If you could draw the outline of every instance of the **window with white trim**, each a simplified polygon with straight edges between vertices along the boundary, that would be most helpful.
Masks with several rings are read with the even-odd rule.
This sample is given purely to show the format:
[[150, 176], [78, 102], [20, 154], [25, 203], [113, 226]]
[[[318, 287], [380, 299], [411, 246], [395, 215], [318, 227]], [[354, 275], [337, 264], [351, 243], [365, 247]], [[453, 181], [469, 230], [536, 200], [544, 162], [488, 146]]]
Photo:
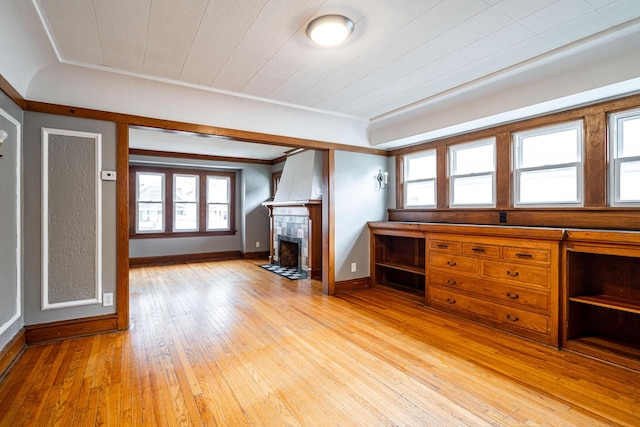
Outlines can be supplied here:
[[143, 172], [137, 172], [136, 175], [136, 233], [149, 233], [164, 232], [164, 208], [165, 202], [164, 198], [165, 192], [165, 173]]
[[135, 209], [130, 210], [130, 238], [179, 237], [229, 235], [236, 234], [235, 225], [235, 172], [198, 169], [174, 168], [159, 166], [130, 165], [130, 193], [135, 199]]
[[640, 206], [640, 108], [610, 115], [609, 123], [610, 135], [610, 171], [611, 177], [610, 206]]
[[174, 189], [173, 193], [174, 197], [173, 204], [174, 213], [173, 220], [173, 231], [197, 231], [199, 222], [199, 208], [199, 175], [174, 174]]
[[514, 206], [548, 206], [552, 205], [577, 206], [583, 206], [583, 121], [577, 121], [519, 132], [513, 134], [513, 146]]
[[230, 195], [229, 194], [230, 182], [230, 177], [225, 177], [207, 176], [207, 209], [206, 207], [207, 216], [206, 227], [207, 231], [216, 230], [224, 230], [229, 228]]
[[409, 155], [404, 158], [404, 193], [405, 207], [436, 207], [436, 180], [437, 176], [436, 155], [436, 149], [431, 150]]
[[449, 146], [449, 173], [450, 207], [495, 207], [495, 181], [496, 177], [495, 170], [496, 159], [495, 146], [495, 137], [467, 143]]

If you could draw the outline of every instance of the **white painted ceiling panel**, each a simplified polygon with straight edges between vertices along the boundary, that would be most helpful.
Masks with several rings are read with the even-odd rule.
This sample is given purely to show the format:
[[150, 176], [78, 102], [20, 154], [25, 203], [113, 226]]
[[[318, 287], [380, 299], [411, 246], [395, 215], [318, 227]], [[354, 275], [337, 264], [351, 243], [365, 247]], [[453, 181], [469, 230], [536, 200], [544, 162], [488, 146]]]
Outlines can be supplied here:
[[[368, 119], [424, 101], [474, 83], [487, 76], [517, 66], [538, 56], [594, 36], [621, 30], [624, 26], [612, 27], [640, 19], [640, 0], [181, 0], [33, 0], [63, 61], [127, 73], [134, 72], [154, 78], [161, 78], [254, 97]], [[329, 13], [342, 13], [355, 22], [354, 34], [345, 44], [333, 49], [315, 47], [305, 36], [305, 27], [312, 18]]]
[[604, 30], [609, 26], [603, 17], [598, 12], [590, 12], [575, 19], [561, 26], [553, 28], [539, 36], [553, 43], [553, 47], [559, 47], [597, 32]]
[[441, 0], [424, 0], [420, 1], [408, 0], [384, 0], [384, 3], [395, 8], [396, 9], [405, 14], [413, 17], [421, 15], [441, 2]]
[[286, 78], [272, 75], [263, 72], [257, 74], [246, 83], [242, 89], [242, 93], [259, 97], [266, 97], [274, 90], [282, 84]]
[[130, 148], [137, 149], [196, 154], [226, 157], [234, 157], [261, 160], [272, 160], [284, 156], [286, 152], [291, 150], [291, 147], [253, 143], [219, 138], [206, 135], [181, 132], [173, 132], [144, 128], [133, 128], [129, 130]]
[[628, 21], [629, 16], [640, 16], [640, 1], [634, 0], [618, 0], [602, 7], [598, 11], [607, 21], [610, 25], [617, 25]]
[[185, 2], [177, 2], [170, 0], [154, 0], [151, 5], [148, 29], [147, 46], [145, 54], [145, 72], [153, 73], [163, 73], [159, 76], [178, 79], [203, 17], [208, 0], [192, 0]]
[[520, 22], [526, 27], [538, 34], [541, 34], [559, 26], [568, 23], [593, 10], [585, 0], [559, 0], [559, 1], [524, 18]]
[[253, 53], [236, 50], [228, 60], [213, 82], [212, 86], [218, 88], [226, 90], [239, 92], [255, 75], [270, 58], [266, 56], [261, 56]]
[[506, 15], [515, 20], [520, 20], [549, 5], [557, 1], [558, 0], [503, 0], [495, 5], [496, 8]]
[[[143, 63], [147, 33], [147, 26], [150, 10], [150, 0], [135, 1], [121, 0], [112, 0], [108, 2], [94, 2], [98, 32], [100, 36], [100, 44], [104, 60], [104, 65], [121, 69], [125, 63], [134, 64], [131, 70], [137, 72], [143, 69], [138, 65]], [[113, 58], [111, 61], [106, 58]]]
[[247, 25], [248, 26], [254, 21], [267, 2], [267, 0], [244, 0], [240, 1], [236, 0], [216, 0], [209, 2], [209, 7], [213, 6], [214, 15], [222, 17], [225, 20], [229, 20]]

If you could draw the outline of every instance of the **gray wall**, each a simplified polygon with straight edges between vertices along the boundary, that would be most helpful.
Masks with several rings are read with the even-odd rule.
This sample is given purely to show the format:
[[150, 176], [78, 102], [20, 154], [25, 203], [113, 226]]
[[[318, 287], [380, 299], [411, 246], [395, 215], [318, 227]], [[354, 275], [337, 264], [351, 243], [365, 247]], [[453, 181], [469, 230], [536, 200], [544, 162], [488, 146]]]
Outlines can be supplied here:
[[[392, 191], [395, 174], [391, 167], [395, 165], [389, 157], [342, 151], [336, 151], [335, 156], [334, 190], [335, 204], [335, 263], [336, 281], [348, 280], [370, 276], [369, 255], [369, 230], [367, 226], [367, 221], [378, 221], [387, 219], [386, 211], [394, 197]], [[389, 187], [385, 190], [378, 189], [376, 177], [380, 169], [389, 172]], [[351, 273], [351, 263], [356, 263], [357, 271]]]
[[22, 297], [23, 292], [22, 267], [24, 263], [22, 259], [22, 224], [18, 226], [21, 208], [21, 191], [20, 184], [21, 148], [23, 114], [22, 110], [9, 99], [4, 93], [0, 92], [0, 128], [6, 131], [9, 135], [0, 149], [0, 154], [4, 156], [0, 160], [0, 350], [17, 334], [24, 324]]
[[[24, 248], [25, 269], [24, 274], [24, 321], [28, 325], [114, 313], [117, 307], [103, 307], [98, 303], [86, 305], [42, 310], [42, 232], [41, 221], [43, 214], [41, 207], [42, 195], [42, 144], [41, 131], [42, 127], [64, 130], [88, 132], [101, 134], [102, 142], [102, 170], [116, 170], [116, 128], [115, 123], [47, 114], [25, 112], [24, 127]], [[114, 181], [103, 181], [102, 186], [102, 231], [101, 236], [102, 292], [113, 292], [115, 302], [116, 274], [116, 185]], [[68, 270], [62, 269], [55, 281], [49, 281], [49, 295], [57, 295], [65, 285], [61, 282], [69, 283], [74, 281], [74, 270], [71, 266]], [[92, 204], [77, 203], [76, 210], [78, 217], [93, 217], [96, 213]], [[77, 168], [83, 160], [70, 151], [66, 160], [66, 167], [70, 170]], [[94, 293], [95, 280], [86, 279], [83, 283], [77, 284], [80, 293]], [[49, 192], [49, 200], [55, 204], [64, 198], [63, 189], [57, 189]], [[49, 235], [50, 239], [63, 234], [72, 239], [75, 231], [72, 226], [66, 225], [66, 234], [61, 229]], [[58, 255], [53, 251], [49, 256], [49, 265], [55, 264]], [[93, 252], [96, 248], [87, 249]]]
[[[187, 254], [230, 251], [254, 252], [269, 251], [269, 223], [268, 210], [261, 205], [270, 197], [271, 172], [271, 166], [258, 164], [164, 158], [147, 156], [131, 156], [129, 162], [138, 164], [184, 167], [203, 167], [227, 170], [232, 170], [236, 172], [236, 227], [238, 231], [236, 235], [170, 238], [138, 239], [130, 239], [130, 258]], [[256, 247], [256, 242], [260, 242], [260, 247]]]

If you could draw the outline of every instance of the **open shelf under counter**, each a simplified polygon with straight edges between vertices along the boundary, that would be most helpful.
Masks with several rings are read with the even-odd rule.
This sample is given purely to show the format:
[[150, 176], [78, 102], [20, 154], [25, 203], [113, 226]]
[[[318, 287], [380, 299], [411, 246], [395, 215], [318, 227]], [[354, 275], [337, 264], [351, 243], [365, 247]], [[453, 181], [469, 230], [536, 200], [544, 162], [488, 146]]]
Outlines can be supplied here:
[[386, 262], [376, 262], [376, 266], [379, 266], [407, 272], [416, 274], [424, 276], [425, 274], [425, 267], [414, 266], [396, 263]]
[[586, 296], [569, 297], [569, 301], [606, 308], [632, 313], [640, 314], [640, 301], [632, 301], [617, 297], [606, 295], [592, 295]]
[[568, 230], [563, 257], [564, 272], [563, 283], [565, 296], [563, 347], [578, 352], [640, 371], [640, 233], [626, 231]]

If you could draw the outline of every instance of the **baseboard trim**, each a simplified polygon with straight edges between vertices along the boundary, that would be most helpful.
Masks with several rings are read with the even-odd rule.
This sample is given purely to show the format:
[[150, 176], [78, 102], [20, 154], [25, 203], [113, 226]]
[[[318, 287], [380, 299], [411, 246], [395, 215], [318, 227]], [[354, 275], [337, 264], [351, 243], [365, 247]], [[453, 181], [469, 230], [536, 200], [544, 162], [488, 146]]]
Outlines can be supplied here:
[[26, 344], [30, 345], [73, 338], [117, 331], [117, 314], [106, 315], [41, 324], [35, 325], [25, 326], [26, 332]]
[[247, 252], [243, 254], [243, 259], [263, 259], [267, 260], [268, 259], [270, 254], [268, 250], [263, 252]]
[[20, 357], [26, 348], [25, 328], [22, 328], [0, 351], [0, 381], [3, 379], [13, 365]]
[[364, 278], [350, 279], [352, 280], [339, 281], [335, 282], [335, 292], [336, 294], [354, 291], [363, 289], [371, 287], [371, 277], [362, 277]]
[[195, 262], [203, 262], [219, 260], [242, 259], [243, 255], [241, 251], [225, 251], [223, 252], [215, 252], [205, 253], [172, 255], [131, 258], [129, 260], [129, 268], [163, 265], [181, 264]]

